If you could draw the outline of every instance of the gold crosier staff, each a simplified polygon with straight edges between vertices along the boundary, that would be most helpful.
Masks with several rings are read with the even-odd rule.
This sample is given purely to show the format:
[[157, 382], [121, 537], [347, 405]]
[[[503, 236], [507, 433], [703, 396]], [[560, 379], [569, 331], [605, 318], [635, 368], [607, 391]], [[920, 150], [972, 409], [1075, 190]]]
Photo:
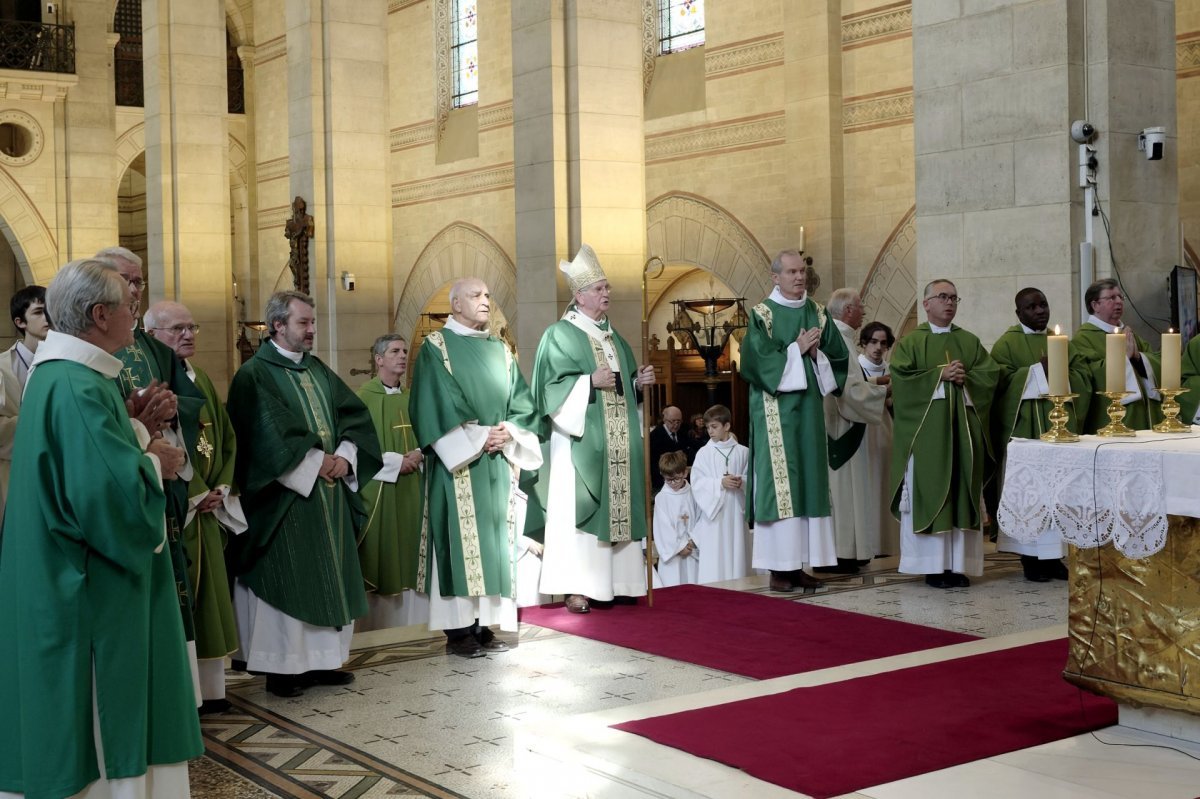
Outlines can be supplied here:
[[[642, 416], [643, 454], [643, 482], [645, 489], [645, 500], [644, 505], [646, 526], [647, 546], [646, 566], [647, 572], [647, 593], [648, 607], [653, 607], [653, 562], [656, 551], [653, 538], [652, 497], [650, 474], [651, 465], [649, 447], [652, 418], [650, 411], [647, 391], [643, 398]], [[659, 277], [665, 269], [666, 263], [658, 256], [651, 256], [644, 265], [641, 279], [642, 303], [641, 337], [643, 365], [650, 365], [649, 340], [648, 277], [652, 266], [657, 265], [657, 270], [653, 277]]]

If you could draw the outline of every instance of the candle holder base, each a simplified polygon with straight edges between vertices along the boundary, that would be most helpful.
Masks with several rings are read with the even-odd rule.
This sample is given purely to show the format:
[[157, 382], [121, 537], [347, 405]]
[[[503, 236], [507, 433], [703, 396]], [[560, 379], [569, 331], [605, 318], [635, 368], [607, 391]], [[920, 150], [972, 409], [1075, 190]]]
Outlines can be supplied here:
[[1053, 407], [1049, 413], [1048, 417], [1052, 425], [1051, 429], [1040, 436], [1041, 441], [1049, 443], [1074, 443], [1080, 440], [1079, 436], [1068, 429], [1069, 414], [1064, 406], [1066, 402], [1076, 398], [1079, 394], [1069, 393], [1064, 395], [1049, 394], [1041, 395], [1053, 403]]
[[1191, 425], [1179, 421], [1177, 417], [1181, 409], [1175, 397], [1190, 390], [1185, 388], [1177, 389], [1159, 389], [1164, 398], [1162, 402], [1162, 410], [1165, 419], [1151, 428], [1156, 432], [1167, 433], [1191, 433]]
[[1109, 424], [1097, 430], [1096, 435], [1100, 437], [1135, 437], [1137, 433], [1122, 422], [1126, 414], [1126, 409], [1119, 400], [1133, 392], [1119, 391], [1097, 392], [1105, 397], [1110, 401], [1107, 411], [1109, 419]]

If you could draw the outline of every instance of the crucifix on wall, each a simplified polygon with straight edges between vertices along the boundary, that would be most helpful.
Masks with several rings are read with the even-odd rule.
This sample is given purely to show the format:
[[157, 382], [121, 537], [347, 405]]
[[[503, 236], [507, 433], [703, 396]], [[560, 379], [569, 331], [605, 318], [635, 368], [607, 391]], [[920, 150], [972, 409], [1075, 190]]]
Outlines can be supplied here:
[[292, 217], [286, 222], [284, 234], [290, 243], [290, 253], [288, 265], [293, 277], [294, 290], [309, 294], [309, 242], [314, 236], [315, 231], [313, 217], [306, 213], [306, 202], [302, 197], [296, 196], [292, 204]]

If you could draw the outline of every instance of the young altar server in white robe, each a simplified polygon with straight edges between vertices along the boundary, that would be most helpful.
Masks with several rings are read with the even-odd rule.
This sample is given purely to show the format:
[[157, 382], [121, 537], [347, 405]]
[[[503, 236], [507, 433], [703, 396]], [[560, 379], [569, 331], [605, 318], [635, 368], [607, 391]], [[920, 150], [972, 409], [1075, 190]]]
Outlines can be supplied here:
[[659, 469], [664, 481], [663, 487], [655, 497], [654, 512], [654, 541], [659, 557], [658, 574], [664, 587], [697, 583], [700, 555], [692, 533], [698, 513], [691, 488], [687, 481], [687, 459], [685, 451], [663, 453], [659, 460]]
[[704, 413], [704, 423], [710, 439], [697, 453], [692, 469], [693, 493], [699, 512], [692, 535], [700, 549], [698, 582], [702, 584], [741, 578], [749, 575], [749, 540], [745, 512], [745, 484], [749, 461], [749, 449], [738, 443], [731, 431], [731, 411], [723, 405], [714, 405]]

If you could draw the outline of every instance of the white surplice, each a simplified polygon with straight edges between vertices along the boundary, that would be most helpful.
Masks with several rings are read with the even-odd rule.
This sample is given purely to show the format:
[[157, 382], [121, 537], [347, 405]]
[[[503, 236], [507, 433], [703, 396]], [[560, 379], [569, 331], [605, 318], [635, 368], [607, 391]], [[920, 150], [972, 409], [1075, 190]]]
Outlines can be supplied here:
[[699, 513], [693, 532], [693, 537], [700, 549], [698, 582], [702, 584], [742, 578], [749, 575], [750, 545], [745, 514], [745, 488], [731, 489], [722, 486], [722, 478], [727, 475], [742, 477], [744, 487], [748, 475], [749, 450], [731, 435], [724, 441], [709, 441], [697, 453], [691, 474], [693, 493]]
[[653, 524], [654, 540], [659, 559], [657, 568], [660, 579], [664, 587], [697, 583], [700, 553], [695, 549], [685, 557], [681, 552], [693, 538], [693, 528], [699, 512], [694, 499], [691, 487], [686, 482], [677, 489], [666, 483], [655, 498]]

